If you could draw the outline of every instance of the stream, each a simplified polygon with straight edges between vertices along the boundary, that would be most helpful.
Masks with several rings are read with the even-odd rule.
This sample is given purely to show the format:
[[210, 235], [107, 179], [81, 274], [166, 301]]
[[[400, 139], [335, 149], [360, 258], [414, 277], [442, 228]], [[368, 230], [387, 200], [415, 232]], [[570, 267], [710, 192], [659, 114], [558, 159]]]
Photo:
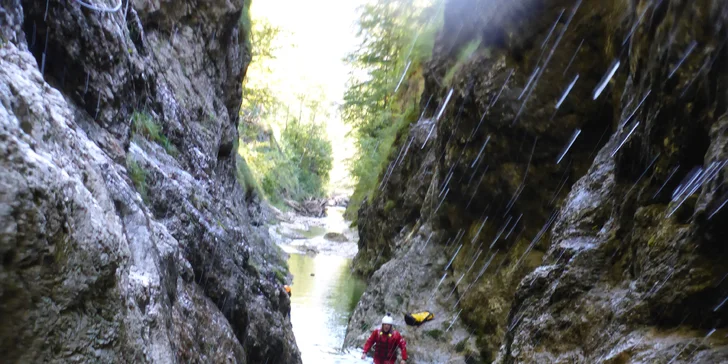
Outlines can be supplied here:
[[[351, 274], [350, 267], [351, 261], [356, 252], [358, 235], [348, 227], [349, 223], [343, 219], [344, 207], [327, 207], [327, 217], [319, 218], [306, 217], [290, 213], [281, 214], [279, 223], [270, 227], [271, 235], [289, 256], [288, 261], [289, 269], [293, 277], [291, 303], [291, 321], [299, 350], [304, 364], [323, 363], [371, 363], [371, 357], [364, 361], [360, 360], [361, 350], [341, 350], [346, 332], [348, 321], [362, 294], [366, 288], [366, 282]], [[327, 233], [336, 233], [340, 241], [333, 241], [323, 237]]]

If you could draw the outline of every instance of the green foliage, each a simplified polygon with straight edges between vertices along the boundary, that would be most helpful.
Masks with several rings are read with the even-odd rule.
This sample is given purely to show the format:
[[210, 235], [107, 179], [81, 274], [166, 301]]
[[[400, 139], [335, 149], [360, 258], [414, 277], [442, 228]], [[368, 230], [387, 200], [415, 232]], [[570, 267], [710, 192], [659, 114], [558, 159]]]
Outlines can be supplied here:
[[242, 187], [247, 195], [259, 192], [259, 187], [245, 159], [237, 153], [236, 158], [236, 177], [238, 182]]
[[268, 65], [269, 61], [275, 59], [274, 53], [277, 48], [275, 45], [275, 41], [281, 31], [280, 28], [274, 26], [264, 20], [258, 20], [251, 22], [248, 14], [249, 30], [249, 39], [252, 43], [252, 59], [249, 75], [243, 79], [243, 98], [242, 109], [247, 111], [255, 117], [264, 118], [269, 115], [274, 108], [278, 107], [280, 103], [274, 95], [265, 80], [251, 77], [250, 74], [269, 74], [271, 71]]
[[403, 114], [392, 116], [392, 124], [376, 131], [373, 136], [359, 135], [357, 140], [360, 153], [352, 163], [350, 167], [352, 175], [356, 177], [358, 181], [346, 210], [346, 217], [355, 221], [358, 209], [365, 198], [372, 199], [378, 190], [379, 185], [388, 165], [388, 161], [393, 160], [398, 152], [398, 148], [393, 148], [397, 139], [402, 139], [409, 131], [409, 127], [412, 122], [417, 122], [418, 108], [412, 107]]
[[250, 14], [250, 9], [251, 1], [245, 1], [244, 6], [241, 12], [241, 15], [239, 19], [239, 26], [243, 33], [245, 38], [245, 42], [249, 44], [251, 39], [252, 20]]
[[384, 210], [385, 213], [389, 213], [395, 206], [395, 202], [391, 200], [389, 200], [385, 203]]
[[322, 197], [327, 183], [333, 162], [331, 142], [326, 137], [325, 130], [323, 124], [303, 124], [294, 119], [288, 125], [281, 133], [281, 143], [277, 141], [271, 133], [266, 131], [254, 123], [242, 123], [239, 128], [245, 144], [240, 151], [250, 163], [255, 176], [260, 183], [263, 192], [270, 202], [277, 206], [281, 207], [285, 198], [299, 201], [312, 197]]
[[324, 124], [313, 123], [309, 125], [303, 124], [294, 119], [282, 133], [282, 141], [285, 153], [295, 162], [297, 161], [296, 167], [298, 174], [298, 179], [301, 186], [301, 193], [308, 196], [322, 197], [325, 185], [328, 183], [329, 175], [333, 162], [331, 143], [326, 137]]
[[148, 200], [147, 199], [147, 193], [146, 172], [131, 156], [127, 156], [126, 163], [129, 176], [136, 189], [140, 194], [144, 201]]
[[359, 35], [362, 39], [361, 47], [346, 59], [351, 66], [366, 72], [367, 76], [363, 78], [352, 77], [345, 93], [342, 114], [343, 120], [353, 126], [353, 133], [357, 141], [357, 155], [350, 163], [350, 170], [357, 183], [346, 212], [347, 218], [354, 219], [362, 201], [373, 194], [379, 186], [379, 181], [392, 157], [395, 142], [402, 140], [412, 122], [416, 122], [419, 115], [418, 106], [423, 87], [422, 73], [425, 63], [431, 55], [435, 36], [442, 22], [442, 8], [436, 8], [417, 0], [378, 0], [362, 7], [359, 23]]
[[463, 46], [459, 53], [455, 63], [448, 71], [445, 76], [443, 80], [444, 84], [450, 84], [453, 77], [456, 72], [468, 61], [478, 48], [481, 42], [480, 38], [470, 41], [467, 45]]
[[148, 113], [135, 111], [132, 115], [132, 132], [135, 134], [140, 135], [149, 140], [155, 142], [163, 147], [167, 153], [175, 157], [178, 153], [176, 148], [163, 133], [160, 125]]
[[270, 125], [276, 122], [277, 112], [281, 110], [282, 104], [273, 93], [265, 77], [271, 71], [267, 64], [273, 59], [277, 48], [276, 39], [280, 33], [280, 29], [263, 20], [254, 20], [251, 25], [251, 35], [253, 59], [251, 67], [259, 77], [246, 77], [243, 84], [243, 101], [241, 111], [241, 122], [238, 129], [241, 143], [238, 150], [250, 167], [245, 179], [257, 181], [263, 194], [274, 205], [284, 209], [284, 199], [301, 200], [311, 197], [322, 197], [328, 181], [333, 162], [332, 148], [326, 134], [324, 124], [316, 121], [317, 116], [326, 115], [322, 110], [323, 98], [315, 96], [315, 91], [301, 96], [300, 107], [308, 109], [309, 120], [302, 120], [300, 109], [298, 118], [290, 116], [290, 110], [286, 110], [285, 127], [280, 124], [280, 132], [277, 139]]

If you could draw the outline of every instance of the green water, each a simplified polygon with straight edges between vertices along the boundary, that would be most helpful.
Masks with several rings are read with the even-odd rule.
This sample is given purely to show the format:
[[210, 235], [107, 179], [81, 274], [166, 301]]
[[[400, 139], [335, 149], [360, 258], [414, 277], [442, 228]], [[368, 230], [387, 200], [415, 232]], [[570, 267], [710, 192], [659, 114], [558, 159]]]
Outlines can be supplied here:
[[291, 320], [297, 343], [302, 355], [303, 363], [363, 363], [352, 353], [341, 353], [341, 348], [344, 338], [348, 321], [366, 286], [363, 281], [350, 274], [349, 268], [351, 260], [346, 258], [322, 255], [310, 256], [292, 253], [288, 261], [290, 271], [294, 276], [291, 300]]

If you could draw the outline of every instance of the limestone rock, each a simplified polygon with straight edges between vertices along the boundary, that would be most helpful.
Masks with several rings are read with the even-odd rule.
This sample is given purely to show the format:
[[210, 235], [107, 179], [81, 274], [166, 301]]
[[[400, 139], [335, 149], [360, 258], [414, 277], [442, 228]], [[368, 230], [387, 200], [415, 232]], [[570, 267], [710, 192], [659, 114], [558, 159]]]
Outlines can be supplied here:
[[347, 237], [343, 234], [334, 232], [329, 232], [324, 235], [325, 240], [326, 239], [335, 242], [346, 242], [348, 241]]
[[[255, 196], [236, 183], [234, 145], [242, 79], [251, 56], [245, 30], [238, 25], [244, 3], [220, 1], [197, 3], [132, 2], [115, 13], [105, 14], [81, 7], [77, 2], [0, 1], [0, 229], [0, 312], [4, 323], [0, 332], [0, 348], [5, 362], [232, 363], [297, 363], [301, 361], [286, 314], [290, 302], [272, 271], [284, 269], [283, 258], [260, 226], [271, 215]], [[143, 113], [160, 126], [165, 139], [150, 140], [132, 130], [131, 121]]]
[[[444, 22], [426, 76], [423, 101], [433, 96], [420, 124], [430, 123], [451, 90], [453, 95], [435, 129], [435, 141], [406, 155], [382, 189], [359, 210], [360, 250], [354, 263], [371, 281], [348, 326], [347, 345], [355, 345], [385, 311], [401, 312], [420, 307], [452, 318], [452, 327], [439, 334], [439, 344], [408, 327], [406, 336], [416, 362], [444, 362], [426, 352], [433, 347], [451, 362], [590, 362], [723, 362], [728, 360], [728, 344], [724, 338], [728, 309], [718, 306], [728, 295], [725, 241], [728, 209], [720, 209], [726, 198], [726, 87], [728, 79], [724, 41], [728, 35], [728, 4], [723, 1], [550, 1], [524, 0], [503, 2], [470, 0], [446, 2]], [[416, 126], [405, 135], [398, 135], [396, 148], [403, 148], [423, 126]], [[458, 61], [459, 49], [479, 41], [472, 58]], [[565, 98], [565, 91], [578, 74], [578, 80]], [[454, 76], [448, 85], [443, 78], [448, 72]]]

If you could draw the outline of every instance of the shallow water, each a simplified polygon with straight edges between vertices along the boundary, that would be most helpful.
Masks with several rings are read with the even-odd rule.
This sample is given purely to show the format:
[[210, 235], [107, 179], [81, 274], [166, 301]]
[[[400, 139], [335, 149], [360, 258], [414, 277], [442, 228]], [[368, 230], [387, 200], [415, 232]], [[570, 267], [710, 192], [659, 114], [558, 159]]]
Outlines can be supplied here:
[[318, 226], [313, 225], [308, 228], [308, 230], [300, 229], [294, 229], [295, 231], [299, 233], [306, 238], [309, 239], [315, 238], [319, 236], [323, 236], [327, 231], [326, 228]]
[[309, 256], [291, 252], [288, 262], [290, 271], [294, 275], [291, 300], [291, 320], [298, 347], [304, 364], [325, 363], [365, 363], [371, 360], [364, 361], [360, 360], [361, 351], [343, 352], [341, 348], [345, 335], [348, 321], [359, 299], [366, 287], [365, 282], [350, 274], [349, 266], [352, 259], [328, 255]]

